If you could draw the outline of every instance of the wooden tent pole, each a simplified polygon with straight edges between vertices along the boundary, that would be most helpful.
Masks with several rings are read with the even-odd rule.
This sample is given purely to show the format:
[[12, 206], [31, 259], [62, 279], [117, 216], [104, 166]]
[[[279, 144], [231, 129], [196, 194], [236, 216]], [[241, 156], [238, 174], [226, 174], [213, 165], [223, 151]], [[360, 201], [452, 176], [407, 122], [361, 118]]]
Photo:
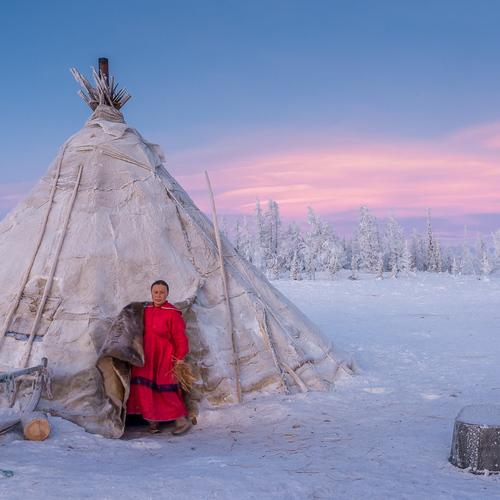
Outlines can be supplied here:
[[47, 208], [36, 245], [26, 271], [23, 277], [22, 282], [15, 299], [8, 313], [1, 331], [0, 332], [0, 343], [1, 343], [10, 324], [12, 317], [18, 306], [30, 273], [43, 238], [51, 209], [58, 181], [60, 175], [61, 167], [64, 155], [69, 143], [67, 143], [65, 148], [61, 153], [60, 159], [49, 197]]
[[237, 349], [235, 339], [233, 322], [229, 295], [222, 246], [218, 224], [214, 198], [208, 174], [209, 173], [205, 172], [206, 179], [211, 201], [213, 215], [215, 235], [216, 237], [218, 249], [220, 266], [222, 277], [223, 287], [226, 301], [228, 320], [228, 327], [231, 333], [231, 338], [235, 364], [237, 392], [238, 396], [238, 402], [242, 404], [242, 392], [241, 388], [239, 367]]
[[31, 330], [29, 340], [28, 338], [27, 350], [22, 361], [21, 366], [23, 369], [27, 366], [29, 359], [33, 342], [38, 325], [40, 319], [51, 287], [60, 252], [65, 235], [72, 209], [79, 185], [82, 174], [83, 166], [80, 165], [77, 179], [73, 191], [69, 204], [59, 239], [51, 269], [47, 280], [42, 298], [38, 308], [34, 323]]

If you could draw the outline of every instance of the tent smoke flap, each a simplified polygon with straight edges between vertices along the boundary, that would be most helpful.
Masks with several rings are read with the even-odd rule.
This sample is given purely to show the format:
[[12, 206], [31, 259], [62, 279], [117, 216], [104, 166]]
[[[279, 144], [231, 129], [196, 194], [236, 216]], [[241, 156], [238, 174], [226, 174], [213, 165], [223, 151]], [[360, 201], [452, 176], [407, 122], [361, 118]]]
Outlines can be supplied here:
[[[81, 130], [67, 140], [44, 176], [34, 188], [0, 224], [0, 259], [3, 264], [0, 276], [0, 368], [12, 369], [47, 357], [54, 372], [52, 383], [53, 400], [41, 399], [38, 409], [74, 421], [88, 431], [116, 438], [123, 434], [128, 382], [113, 357], [101, 371], [95, 365], [114, 319], [128, 303], [149, 300], [149, 285], [157, 279], [165, 279], [170, 285], [169, 300], [181, 310], [186, 321], [190, 350], [187, 360], [199, 369], [201, 376], [187, 406], [191, 415], [196, 417], [199, 407], [212, 408], [236, 402], [235, 365], [232, 342], [225, 318], [227, 311], [214, 226], [163, 166], [164, 156], [159, 146], [148, 142], [132, 127], [126, 124], [120, 110], [128, 96], [114, 86], [113, 79], [94, 71], [95, 87], [74, 70], [75, 76], [89, 94], [85, 99], [94, 112]], [[337, 376], [355, 370], [354, 360], [334, 345], [328, 337], [267, 281], [265, 277], [238, 254], [227, 239], [222, 238], [222, 250], [227, 276], [243, 399], [251, 393], [290, 394], [312, 390], [331, 391]], [[4, 408], [3, 398], [0, 393], [0, 411]]]

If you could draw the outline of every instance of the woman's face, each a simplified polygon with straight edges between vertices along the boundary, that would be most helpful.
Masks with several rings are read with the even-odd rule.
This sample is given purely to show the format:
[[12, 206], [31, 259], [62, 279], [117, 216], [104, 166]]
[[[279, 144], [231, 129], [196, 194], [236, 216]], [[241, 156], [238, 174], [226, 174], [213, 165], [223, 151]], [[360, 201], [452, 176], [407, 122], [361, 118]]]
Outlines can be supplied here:
[[152, 299], [155, 306], [158, 307], [162, 305], [166, 302], [168, 294], [167, 289], [164, 285], [156, 284], [158, 285], [154, 285], [151, 291]]

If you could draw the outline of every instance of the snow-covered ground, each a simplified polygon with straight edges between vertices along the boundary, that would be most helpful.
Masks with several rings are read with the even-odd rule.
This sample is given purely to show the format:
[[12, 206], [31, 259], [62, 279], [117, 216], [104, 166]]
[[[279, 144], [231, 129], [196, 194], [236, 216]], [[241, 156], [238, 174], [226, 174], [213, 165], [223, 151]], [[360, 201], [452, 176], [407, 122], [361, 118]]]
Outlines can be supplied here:
[[85, 432], [80, 428], [59, 418], [50, 418], [54, 430], [45, 442], [28, 442], [16, 431], [0, 436], [0, 468], [14, 471], [13, 477], [0, 478], [0, 498], [25, 500], [33, 498], [164, 499], [337, 499], [455, 499], [500, 498], [500, 475], [474, 475], [455, 468], [448, 461], [455, 417], [462, 406], [474, 403], [500, 403], [500, 277], [492, 276], [489, 281], [422, 273], [415, 278], [378, 281], [367, 275], [354, 282], [343, 277], [338, 281], [278, 281], [273, 283], [341, 346], [355, 357], [360, 369], [356, 375], [341, 377], [334, 392], [253, 398], [240, 405], [204, 413], [191, 433], [174, 439], [166, 428], [161, 435], [151, 436], [142, 428], [132, 430], [121, 440], [109, 440]]

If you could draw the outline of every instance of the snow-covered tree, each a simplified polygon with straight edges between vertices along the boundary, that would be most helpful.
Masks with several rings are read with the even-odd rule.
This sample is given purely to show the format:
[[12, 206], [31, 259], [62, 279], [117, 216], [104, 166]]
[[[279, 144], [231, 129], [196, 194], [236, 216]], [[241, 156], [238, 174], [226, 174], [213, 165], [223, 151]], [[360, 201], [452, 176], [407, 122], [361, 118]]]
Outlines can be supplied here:
[[379, 256], [379, 258], [377, 266], [377, 275], [376, 279], [379, 280], [383, 280], [383, 272], [384, 268], [383, 261], [383, 255], [380, 251]]
[[463, 275], [470, 275], [475, 273], [474, 264], [474, 257], [469, 246], [467, 235], [467, 229], [465, 225], [464, 234], [464, 240], [463, 245], [460, 249], [460, 273]]
[[492, 232], [492, 236], [494, 244], [494, 248], [493, 261], [495, 268], [500, 268], [500, 229], [496, 230], [498, 231]]
[[253, 246], [253, 238], [248, 225], [248, 219], [245, 214], [243, 225], [241, 229], [240, 236], [239, 253], [246, 259], [250, 262], [254, 262], [254, 258], [255, 250]]
[[[475, 266], [477, 270], [482, 270], [484, 263], [485, 255], [489, 261], [489, 253], [486, 242], [483, 235], [478, 231], [476, 239], [476, 266]], [[490, 270], [491, 272], [491, 267]]]
[[255, 249], [253, 253], [254, 257], [254, 263], [258, 268], [263, 269], [264, 267], [265, 238], [265, 233], [263, 213], [260, 204], [259, 198], [256, 196], [256, 205], [255, 205], [253, 218], [255, 231]]
[[228, 237], [228, 224], [226, 216], [223, 214], [221, 217], [220, 223], [219, 226], [219, 232], [222, 237]]
[[302, 280], [302, 276], [301, 276], [299, 260], [297, 256], [297, 253], [295, 252], [292, 260], [290, 272], [290, 276], [292, 280], [294, 280], [298, 281]]
[[331, 276], [337, 279], [339, 278], [339, 272], [345, 263], [345, 257], [344, 250], [341, 244], [337, 243], [332, 243], [330, 247], [329, 257], [328, 262], [328, 270]]
[[351, 260], [351, 264], [352, 274], [347, 278], [351, 280], [356, 280], [358, 279], [356, 274], [357, 266], [357, 259], [356, 255], [353, 254]]
[[398, 270], [402, 270], [401, 262], [404, 250], [405, 241], [403, 228], [398, 223], [392, 208], [390, 208], [390, 218], [387, 227], [385, 238], [385, 243], [388, 265], [388, 269], [392, 270], [396, 269], [396, 275]]
[[316, 270], [315, 257], [311, 249], [307, 247], [306, 246], [304, 250], [305, 270], [306, 274], [309, 280], [315, 280], [316, 276], [315, 274]]
[[440, 246], [436, 240], [434, 236], [433, 231], [431, 225], [431, 214], [430, 207], [428, 207], [427, 216], [427, 270], [430, 272], [440, 272], [442, 268], [442, 260]]
[[483, 274], [484, 278], [485, 281], [489, 281], [489, 275], [491, 271], [491, 268], [489, 260], [487, 253], [484, 253], [483, 257], [483, 261], [482, 265], [481, 270]]
[[380, 249], [380, 238], [378, 229], [378, 225], [376, 217], [372, 215], [366, 205], [361, 205], [358, 214], [358, 226], [355, 232], [356, 241], [359, 253], [360, 268], [373, 272], [377, 271]]
[[315, 214], [311, 206], [307, 207], [307, 221], [310, 226], [310, 231], [306, 233], [305, 240], [305, 244], [308, 250], [309, 267], [313, 272], [317, 270], [327, 270], [330, 260], [331, 246], [338, 243], [338, 238], [330, 222], [326, 221], [322, 217]]
[[452, 265], [453, 263], [454, 257], [453, 253], [449, 244], [447, 244], [444, 251], [443, 260], [443, 271], [446, 272], [451, 272]]
[[341, 244], [344, 251], [345, 265], [345, 267], [349, 267], [352, 260], [353, 253], [352, 244], [352, 238], [346, 239], [344, 236], [341, 241]]
[[427, 252], [424, 240], [422, 236], [414, 228], [413, 232], [410, 246], [410, 250], [412, 257], [413, 262], [416, 270], [423, 271], [427, 269]]
[[241, 234], [240, 223], [238, 219], [235, 219], [235, 221], [233, 229], [233, 244], [236, 251], [240, 252], [241, 242]]
[[265, 246], [267, 251], [267, 259], [272, 261], [278, 259], [279, 255], [279, 247], [281, 240], [282, 223], [279, 211], [278, 203], [269, 198], [268, 205], [268, 209], [265, 215], [265, 221], [267, 228], [265, 232], [267, 239], [265, 242]]
[[281, 238], [281, 241], [279, 245], [279, 258], [282, 265], [282, 271], [284, 272], [291, 269], [292, 262], [295, 258], [298, 267], [301, 271], [305, 267], [304, 260], [305, 260], [304, 251], [304, 238], [299, 224], [294, 221], [288, 225]]
[[409, 278], [412, 271], [412, 258], [411, 253], [409, 250], [408, 243], [409, 242], [405, 241], [404, 249], [401, 262], [401, 270], [403, 274], [406, 278]]

